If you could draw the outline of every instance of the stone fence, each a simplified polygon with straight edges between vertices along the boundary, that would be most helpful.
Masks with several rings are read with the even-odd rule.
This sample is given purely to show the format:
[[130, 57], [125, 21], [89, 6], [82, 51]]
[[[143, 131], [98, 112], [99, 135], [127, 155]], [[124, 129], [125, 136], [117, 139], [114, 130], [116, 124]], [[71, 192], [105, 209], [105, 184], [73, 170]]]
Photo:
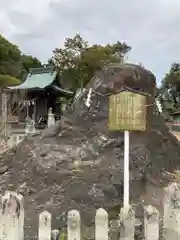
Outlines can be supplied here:
[[[108, 214], [106, 210], [102, 208], [96, 210], [94, 226], [95, 224], [94, 238], [86, 238], [86, 239], [105, 240], [111, 239], [113, 240], [117, 239], [124, 240], [135, 240], [135, 227], [138, 221], [135, 217], [135, 211], [132, 205], [131, 206], [120, 209], [119, 219], [114, 220], [114, 226], [112, 221], [108, 221]], [[24, 220], [25, 216], [24, 211], [24, 205], [23, 196], [14, 192], [6, 192], [2, 197], [0, 224], [0, 240], [21, 240], [25, 239], [24, 232]], [[57, 230], [52, 230], [51, 223], [52, 215], [47, 211], [42, 212], [39, 216], [38, 237], [39, 240], [48, 240], [55, 239], [53, 240], [61, 239], [76, 240], [85, 239], [85, 238], [81, 236], [81, 221], [80, 212], [76, 210], [70, 210], [67, 215], [67, 228], [65, 231]], [[176, 240], [180, 239], [180, 185], [174, 183], [165, 189], [164, 202], [163, 227], [163, 239], [170, 240]], [[160, 229], [160, 215], [158, 211], [155, 207], [150, 205], [148, 206], [144, 206], [144, 239], [149, 240], [156, 240], [160, 239], [159, 235]], [[115, 232], [118, 233], [115, 238]]]

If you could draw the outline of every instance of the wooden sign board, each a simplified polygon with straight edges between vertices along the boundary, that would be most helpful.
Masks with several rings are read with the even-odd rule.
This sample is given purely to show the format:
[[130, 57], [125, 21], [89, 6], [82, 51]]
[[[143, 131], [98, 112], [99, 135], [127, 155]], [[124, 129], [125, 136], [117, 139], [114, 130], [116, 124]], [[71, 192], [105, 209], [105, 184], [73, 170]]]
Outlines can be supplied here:
[[122, 91], [109, 97], [109, 121], [108, 126], [109, 130], [123, 131], [127, 130], [128, 131], [145, 131], [146, 129], [146, 116], [147, 112], [146, 107], [146, 96], [138, 93], [136, 93], [129, 91]]

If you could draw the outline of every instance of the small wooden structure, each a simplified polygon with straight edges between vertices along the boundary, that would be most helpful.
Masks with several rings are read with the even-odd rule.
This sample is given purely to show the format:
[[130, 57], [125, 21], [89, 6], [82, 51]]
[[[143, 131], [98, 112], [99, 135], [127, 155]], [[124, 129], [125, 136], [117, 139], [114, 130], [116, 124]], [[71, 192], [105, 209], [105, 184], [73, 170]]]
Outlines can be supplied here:
[[16, 103], [12, 107], [12, 102], [10, 99], [11, 105], [7, 107], [11, 109], [8, 114], [8, 119], [10, 118], [21, 123], [26, 121], [26, 118], [30, 118], [34, 120], [36, 127], [37, 127], [43, 124], [44, 128], [47, 124], [48, 112], [48, 108], [52, 108], [53, 114], [55, 115], [55, 119], [59, 119], [61, 116], [61, 105], [57, 102], [58, 98], [63, 97], [71, 97], [73, 94], [73, 92], [64, 89], [59, 82], [58, 75], [57, 71], [51, 66], [45, 67], [30, 69], [30, 70], [25, 79], [20, 85], [8, 87], [5, 91], [6, 94], [12, 98], [12, 95], [18, 95]]
[[172, 119], [173, 117], [172, 126], [172, 131], [175, 131], [180, 132], [180, 111], [175, 111], [177, 112], [172, 113]]

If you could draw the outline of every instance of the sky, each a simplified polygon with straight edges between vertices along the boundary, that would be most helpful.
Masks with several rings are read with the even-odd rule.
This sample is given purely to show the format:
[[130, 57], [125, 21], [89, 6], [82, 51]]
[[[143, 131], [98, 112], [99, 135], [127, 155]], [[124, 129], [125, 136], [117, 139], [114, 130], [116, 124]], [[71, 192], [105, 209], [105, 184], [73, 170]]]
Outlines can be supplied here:
[[134, 63], [142, 63], [144, 67], [150, 70], [156, 75], [157, 81], [159, 84], [173, 62], [180, 62], [180, 32], [176, 31], [180, 23], [180, 0], [101, 0], [30, 0], [0, 0], [1, 7], [0, 10], [0, 33], [13, 43], [18, 45], [20, 49], [23, 53], [35, 56], [45, 63], [52, 55], [52, 50], [58, 47], [62, 47], [65, 37], [72, 37], [79, 32], [81, 36], [91, 44], [95, 43], [99, 44], [114, 43], [119, 40], [121, 42], [125, 42], [133, 48], [128, 55], [128, 61]]

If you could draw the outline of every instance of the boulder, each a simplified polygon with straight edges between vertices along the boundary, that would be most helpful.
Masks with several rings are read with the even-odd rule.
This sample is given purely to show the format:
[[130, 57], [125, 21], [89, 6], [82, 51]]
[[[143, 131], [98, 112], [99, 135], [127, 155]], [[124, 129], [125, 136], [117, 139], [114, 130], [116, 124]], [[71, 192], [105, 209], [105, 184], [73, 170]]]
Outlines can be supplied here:
[[[130, 202], [140, 207], [142, 203], [153, 204], [161, 210], [162, 205], [163, 189], [169, 182], [174, 181], [175, 172], [180, 168], [180, 150], [179, 143], [175, 137], [170, 133], [162, 117], [156, 113], [155, 98], [154, 100], [156, 82], [155, 77], [151, 72], [139, 66], [131, 64], [117, 65], [110, 65], [94, 76], [88, 85], [86, 91], [83, 92], [72, 106], [65, 114], [62, 120], [43, 132], [27, 138], [15, 148], [10, 150], [1, 156], [0, 168], [6, 167], [7, 171], [0, 171], [0, 190], [2, 194], [6, 189], [18, 191], [25, 196], [26, 239], [30, 239], [35, 233], [37, 229], [38, 213], [45, 210], [50, 211], [53, 215], [53, 228], [63, 227], [66, 223], [63, 216], [68, 211], [72, 209], [76, 209], [80, 210], [82, 218], [82, 223], [91, 225], [95, 215], [95, 210], [101, 206], [108, 210], [110, 219], [116, 218], [122, 205], [123, 195], [123, 168], [124, 136], [122, 131], [110, 132], [108, 129], [108, 95], [117, 91], [125, 86], [147, 93], [150, 106], [148, 110], [149, 129], [145, 132], [130, 132]], [[86, 104], [90, 88], [93, 90], [90, 97], [90, 106]], [[141, 211], [137, 209], [137, 214], [141, 215]]]

